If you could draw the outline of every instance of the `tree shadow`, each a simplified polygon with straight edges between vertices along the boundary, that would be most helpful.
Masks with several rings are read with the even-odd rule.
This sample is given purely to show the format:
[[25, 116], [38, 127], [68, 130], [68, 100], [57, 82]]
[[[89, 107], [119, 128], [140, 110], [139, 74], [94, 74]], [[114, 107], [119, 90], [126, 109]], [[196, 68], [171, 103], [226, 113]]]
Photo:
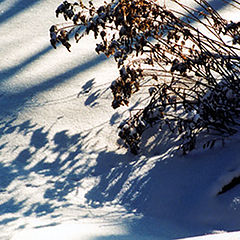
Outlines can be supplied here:
[[39, 59], [39, 58], [47, 53], [53, 49], [50, 45], [39, 51], [35, 54], [24, 60], [18, 64], [13, 66], [6, 69], [0, 70], [0, 74], [1, 82], [2, 84], [5, 80], [6, 81], [15, 75], [24, 68], [26, 67], [33, 62]]
[[[52, 216], [55, 224], [58, 224], [61, 219], [61, 213], [59, 216], [59, 209], [63, 207], [71, 207], [72, 204], [67, 195], [77, 193], [83, 183], [88, 179], [98, 175], [103, 176], [100, 183], [103, 189], [107, 188], [108, 182], [104, 182], [105, 174], [121, 162], [124, 162], [126, 156], [113, 153], [106, 153], [102, 150], [98, 159], [98, 165], [94, 163], [98, 154], [98, 150], [91, 149], [86, 151], [86, 146], [89, 142], [96, 141], [95, 138], [98, 133], [93, 134], [95, 128], [83, 133], [70, 134], [68, 130], [57, 131], [52, 137], [50, 133], [51, 128], [40, 127], [29, 120], [21, 123], [15, 124], [16, 119], [14, 118], [10, 121], [1, 121], [1, 131], [3, 135], [9, 139], [18, 134], [26, 138], [27, 145], [19, 146], [11, 150], [16, 157], [0, 164], [0, 192], [8, 196], [0, 205], [0, 210], [1, 216], [0, 223], [11, 223], [19, 219], [20, 212], [26, 217], [37, 216], [35, 217]], [[93, 204], [84, 203], [80, 208], [96, 207], [94, 203], [96, 194], [91, 196], [90, 192], [88, 198]], [[41, 192], [39, 201], [31, 200], [31, 196], [27, 192]], [[26, 193], [24, 193], [20, 199], [14, 195], [15, 191], [20, 191], [26, 189]], [[13, 190], [9, 188], [16, 179], [18, 186]], [[2, 151], [8, 151], [9, 145], [2, 146]], [[124, 180], [115, 187], [117, 192]], [[43, 185], [37, 179], [46, 179]], [[112, 181], [117, 173], [118, 172], [112, 172]], [[108, 197], [108, 202], [113, 200], [113, 195]], [[21, 229], [27, 227], [26, 223]], [[84, 195], [85, 201], [88, 199]], [[13, 195], [10, 199], [11, 193]]]
[[[15, 112], [13, 111], [17, 109], [20, 111], [23, 107], [24, 109], [24, 103], [29, 99], [34, 96], [35, 96], [40, 93], [51, 89], [73, 77], [84, 71], [88, 70], [99, 64], [99, 63], [107, 60], [106, 56], [100, 55], [90, 59], [85, 63], [77, 66], [63, 73], [47, 79], [43, 82], [35, 85], [35, 86], [27, 88], [15, 93], [6, 93], [1, 99], [0, 106], [3, 110], [3, 114], [5, 111], [5, 114], [11, 112]], [[7, 104], [8, 108], [6, 110], [4, 109]], [[89, 101], [92, 100], [91, 98]]]
[[[210, 5], [217, 11], [219, 11], [227, 6], [232, 3], [235, 3], [231, 0], [225, 1], [214, 0], [211, 0], [207, 1], [209, 4]], [[197, 10], [199, 10], [198, 8]]]
[[[24, 216], [29, 216], [33, 214], [39, 217], [53, 213], [56, 209], [60, 208], [56, 204], [47, 202], [49, 199], [53, 200], [55, 199], [60, 202], [63, 201], [63, 206], [68, 204], [64, 198], [67, 194], [75, 189], [77, 185], [79, 176], [75, 172], [74, 167], [79, 161], [78, 155], [82, 152], [82, 148], [81, 143], [87, 134], [83, 135], [77, 134], [69, 135], [67, 130], [58, 132], [51, 139], [49, 136], [49, 129], [45, 130], [44, 127], [38, 127], [29, 120], [22, 123], [14, 125], [14, 119], [7, 121], [1, 121], [1, 136], [14, 135], [19, 134], [30, 140], [29, 142], [29, 146], [23, 147], [18, 147], [12, 149], [12, 153], [17, 153], [17, 156], [12, 160], [10, 164], [6, 163], [0, 163], [0, 175], [1, 179], [0, 184], [0, 190], [1, 194], [6, 194], [6, 196], [10, 196], [12, 191], [8, 188], [16, 179], [21, 184], [20, 189], [38, 189], [41, 185], [41, 183], [28, 181], [31, 179], [30, 175], [34, 173], [47, 177], [52, 177], [47, 182], [50, 186], [45, 193], [43, 193], [45, 201], [34, 202], [31, 204], [27, 203], [29, 195], [22, 193], [25, 200], [20, 201], [13, 197], [5, 201], [1, 201], [0, 207], [0, 211], [2, 218], [0, 222], [6, 224], [18, 219], [14, 217], [8, 217], [9, 214], [13, 214], [24, 210]], [[56, 154], [56, 157], [51, 163], [47, 157], [48, 153]], [[8, 150], [8, 143], [4, 143], [0, 151]], [[72, 172], [66, 175], [67, 167], [67, 163], [69, 168], [73, 168]], [[35, 160], [35, 165], [31, 162]], [[47, 150], [49, 152], [44, 155]], [[41, 155], [45, 156], [41, 159]], [[3, 217], [7, 214], [5, 218]]]
[[30, 146], [32, 146], [36, 148], [37, 149], [39, 149], [43, 147], [48, 143], [48, 139], [47, 138], [48, 132], [44, 132], [43, 129], [45, 128], [41, 127], [40, 128], [34, 131], [31, 138]]
[[[200, 196], [195, 188], [198, 184], [200, 164], [194, 165], [191, 170], [195, 173], [189, 177], [182, 161], [164, 161], [164, 156], [149, 159], [144, 157], [144, 154], [150, 156], [151, 150], [153, 155], [162, 155], [169, 149], [169, 140], [173, 138], [165, 129], [150, 145], [146, 139], [141, 145], [144, 150], [142, 158], [136, 157], [130, 154], [120, 154], [104, 150], [100, 151], [86, 151], [85, 147], [89, 140], [90, 130], [87, 134], [77, 133], [72, 135], [66, 130], [60, 131], [50, 138], [49, 129], [35, 125], [29, 119], [21, 124], [13, 125], [17, 117], [13, 117], [8, 121], [4, 121], [4, 116], [22, 107], [29, 98], [39, 93], [53, 88], [81, 72], [93, 67], [106, 59], [103, 55], [91, 59], [86, 63], [75, 67], [64, 73], [48, 79], [43, 83], [19, 92], [6, 94], [1, 99], [0, 107], [3, 109], [0, 136], [14, 134], [31, 135], [29, 145], [19, 151], [18, 156], [14, 158], [10, 166], [0, 163], [0, 176], [5, 179], [0, 182], [1, 192], [5, 190], [16, 178], [25, 179], [32, 173], [48, 178], [47, 187], [43, 195], [43, 200], [26, 207], [25, 200], [17, 202], [13, 197], [0, 205], [0, 214], [15, 213], [24, 208], [24, 216], [36, 215], [38, 217], [49, 215], [54, 216], [56, 210], [62, 207], [72, 205], [68, 201], [67, 195], [81, 187], [81, 182], [89, 177], [98, 178], [99, 182], [84, 195], [88, 206], [95, 208], [101, 206], [108, 202], [117, 202], [124, 205], [130, 212], [134, 210], [147, 216], [161, 216], [163, 224], [165, 219], [170, 219], [180, 225], [181, 218], [192, 204], [188, 200], [198, 200], [193, 197], [188, 199], [183, 195], [175, 199], [174, 193], [180, 188], [187, 187], [189, 192], [196, 196]], [[215, 226], [201, 227], [190, 224], [190, 230], [185, 230], [189, 221], [182, 224], [185, 232], [169, 233], [171, 237], [185, 236], [191, 232], [201, 233], [212, 230]], [[9, 78], [23, 67], [36, 60], [39, 55], [34, 55], [26, 61], [4, 73], [5, 77]], [[100, 95], [96, 90], [86, 101], [84, 105], [93, 106]], [[84, 93], [89, 92], [93, 86], [93, 78], [82, 87]], [[13, 218], [5, 217], [0, 224], [5, 224], [17, 220]], [[119, 118], [119, 114], [114, 114], [109, 122], [113, 125]], [[4, 20], [9, 19], [14, 13], [13, 9], [5, 15]], [[0, 151], [7, 147], [8, 141], [0, 145]], [[41, 186], [30, 183], [26, 187], [32, 188]], [[38, 53], [44, 55], [49, 49], [49, 47]], [[53, 159], [48, 159], [48, 153], [55, 154]], [[31, 6], [30, 1], [26, 1], [25, 9]], [[91, 164], [91, 155], [96, 160], [96, 164]], [[31, 159], [39, 159], [32, 167]], [[58, 214], [53, 224], [58, 224]], [[14, 8], [18, 7], [22, 1], [18, 1]], [[169, 211], [168, 205], [173, 206], [173, 210]], [[158, 211], [152, 207], [157, 205]], [[174, 199], [169, 204], [168, 199]], [[5, 105], [10, 106], [5, 110]], [[204, 170], [208, 171], [205, 166]]]
[[24, 202], [25, 201], [19, 202], [18, 203], [12, 198], [8, 200], [8, 201], [1, 204], [0, 207], [1, 210], [0, 211], [1, 214], [9, 213], [13, 213], [19, 211], [19, 208], [20, 210], [22, 206]]
[[0, 25], [14, 17], [24, 11], [27, 10], [41, 1], [39, 0], [17, 0], [14, 5], [10, 8], [4, 12], [0, 15]]
[[[86, 62], [88, 63], [81, 64], [69, 70], [64, 73], [48, 79], [44, 82], [36, 85], [25, 90], [15, 93], [3, 94], [0, 105], [4, 105], [8, 102], [13, 103], [9, 105], [14, 109], [19, 107], [19, 105], [23, 106], [26, 99], [39, 93], [40, 92], [48, 90], [54, 87], [70, 78], [75, 76], [81, 72], [91, 68], [103, 61], [107, 59], [104, 55], [100, 55], [88, 60], [90, 61]], [[1, 81], [6, 80], [13, 76], [19, 71], [31, 63], [35, 61], [41, 56], [42, 56], [52, 49], [50, 45], [34, 55], [25, 60], [21, 63], [8, 69], [2, 70], [0, 72]], [[31, 1], [24, 1], [18, 0], [14, 6], [0, 16], [0, 20], [6, 20], [11, 17], [39, 2], [39, 0]], [[98, 96], [97, 92], [87, 98], [86, 105], [93, 106], [97, 104], [95, 101]], [[227, 3], [220, 4], [219, 1], [213, 0], [208, 3], [214, 6], [217, 11], [225, 7]], [[22, 102], [18, 100], [21, 98]], [[84, 90], [88, 91], [89, 89]], [[8, 113], [11, 109], [9, 109]], [[91, 82], [88, 83], [91, 84]]]
[[[236, 196], [236, 192], [227, 196], [225, 200], [217, 198], [212, 194], [208, 194], [209, 186], [216, 184], [216, 178], [224, 172], [229, 163], [236, 161], [236, 156], [230, 156], [227, 162], [223, 150], [218, 153], [214, 152], [207, 152], [195, 156], [193, 153], [188, 156], [173, 156], [169, 153], [151, 157], [139, 156], [136, 162], [132, 154], [124, 155], [120, 155], [113, 152], [100, 152], [97, 157], [97, 164], [92, 170], [91, 174], [99, 179], [99, 184], [87, 192], [85, 196], [89, 205], [93, 207], [103, 206], [108, 202], [121, 204], [130, 212], [136, 211], [137, 214], [142, 214], [144, 219], [135, 221], [134, 226], [130, 227], [129, 231], [143, 230], [146, 224], [146, 220], [152, 219], [151, 224], [157, 224], [145, 230], [150, 231], [153, 236], [162, 236], [162, 239], [173, 239], [200, 235], [213, 232], [214, 230], [219, 229], [226, 231], [237, 231], [239, 228], [239, 223], [233, 219], [238, 219], [240, 213], [234, 209], [229, 209], [230, 203]], [[223, 217], [219, 212], [227, 210], [230, 214]], [[220, 201], [224, 201], [224, 207], [219, 205]], [[221, 215], [217, 221], [215, 215]]]
[[[18, 153], [9, 166], [0, 163], [0, 175], [4, 181], [0, 182], [1, 192], [5, 193], [7, 188], [17, 178], [27, 189], [44, 189], [42, 197], [36, 202], [27, 203], [29, 196], [20, 201], [13, 198], [8, 199], [0, 205], [1, 218], [0, 223], [11, 223], [18, 219], [13, 216], [10, 217], [6, 214], [13, 214], [21, 211], [25, 217], [37, 216], [36, 217], [52, 216], [54, 225], [60, 224], [61, 218], [59, 212], [62, 207], [71, 207], [73, 203], [69, 199], [69, 194], [73, 194], [78, 198], [84, 198], [84, 203], [78, 208], [95, 208], [103, 207], [107, 204], [122, 204], [130, 213], [132, 212], [156, 219], [159, 225], [152, 225], [160, 229], [155, 231], [150, 227], [144, 231], [148, 231], [155, 237], [165, 231], [165, 227], [169, 229], [168, 223], [174, 231], [167, 233], [166, 239], [200, 234], [212, 231], [219, 227], [218, 223], [200, 226], [194, 222], [192, 215], [200, 213], [198, 212], [189, 213], [189, 209], [196, 209], [196, 205], [202, 200], [198, 197], [206, 193], [201, 187], [213, 181], [216, 174], [214, 168], [222, 169], [226, 160], [211, 159], [211, 165], [207, 164], [204, 166], [203, 162], [191, 156], [187, 157], [171, 158], [167, 150], [173, 146], [166, 139], [171, 139], [170, 135], [161, 133], [153, 142], [155, 152], [151, 155], [152, 148], [147, 141], [143, 142], [144, 152], [139, 156], [135, 156], [130, 153], [122, 154], [105, 149], [99, 150], [95, 149], [87, 150], [86, 145], [95, 138], [98, 131], [94, 136], [92, 129], [85, 133], [70, 134], [68, 130], [57, 131], [52, 137], [49, 130], [33, 124], [30, 120], [14, 125], [15, 120], [1, 122], [1, 133], [8, 135], [20, 134], [29, 138], [29, 145], [12, 151]], [[135, 224], [129, 227], [130, 232], [138, 231], [143, 228], [146, 220], [136, 220]], [[37, 175], [36, 179], [46, 179], [44, 188], [37, 182], [32, 182], [30, 177], [33, 173]], [[84, 182], [90, 179], [98, 179], [98, 183], [84, 189]], [[238, 223], [227, 226], [221, 226], [225, 230], [236, 230]], [[86, 190], [83, 196], [77, 195], [78, 189]], [[201, 179], [202, 172], [206, 172], [206, 179]], [[182, 216], [190, 215], [183, 221]], [[209, 154], [202, 157], [207, 158]], [[200, 207], [200, 211], [205, 209]]]

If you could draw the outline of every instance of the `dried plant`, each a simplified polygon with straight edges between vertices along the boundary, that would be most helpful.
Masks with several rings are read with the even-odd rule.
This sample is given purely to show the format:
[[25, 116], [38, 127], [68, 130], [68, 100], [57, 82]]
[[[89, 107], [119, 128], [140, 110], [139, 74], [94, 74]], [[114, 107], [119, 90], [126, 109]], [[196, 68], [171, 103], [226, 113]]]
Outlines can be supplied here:
[[[56, 16], [62, 15], [67, 22], [65, 25], [55, 25], [50, 28], [51, 45], [55, 48], [59, 42], [70, 51], [69, 36], [74, 36], [77, 43], [85, 35], [93, 33], [95, 38], [100, 40], [95, 49], [98, 54], [103, 53], [108, 57], [113, 56], [119, 68], [119, 77], [113, 81], [110, 87], [113, 95], [112, 107], [115, 109], [123, 105], [129, 105], [131, 98], [135, 93], [147, 88], [150, 92], [145, 104], [119, 126], [119, 136], [134, 154], [138, 153], [141, 137], [145, 129], [157, 123], [166, 124], [170, 130], [182, 139], [179, 147], [184, 154], [194, 149], [199, 135], [204, 132], [211, 137], [204, 143], [203, 147], [213, 147], [216, 141], [236, 133], [239, 123], [238, 118], [240, 114], [240, 79], [239, 75], [240, 61], [239, 55], [240, 33], [240, 22], [230, 22], [224, 19], [204, 0], [193, 0], [201, 10], [196, 10], [189, 7], [176, 0], [171, 0], [180, 7], [180, 11], [169, 9], [164, 5], [159, 4], [157, 0], [116, 0], [96, 8], [90, 0], [87, 6], [81, 0], [74, 3], [64, 2], [56, 9]], [[233, 1], [233, 6], [238, 12], [240, 5], [237, 1]]]

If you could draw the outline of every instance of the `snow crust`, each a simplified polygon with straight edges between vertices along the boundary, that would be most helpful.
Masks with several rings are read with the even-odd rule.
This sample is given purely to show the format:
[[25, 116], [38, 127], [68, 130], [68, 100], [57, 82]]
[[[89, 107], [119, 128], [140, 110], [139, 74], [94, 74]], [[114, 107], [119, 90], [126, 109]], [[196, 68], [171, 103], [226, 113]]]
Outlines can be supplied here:
[[[49, 43], [49, 28], [53, 24], [64, 19], [56, 19], [54, 14], [56, 7], [60, 4], [60, 0], [7, 0], [0, 2], [0, 54], [1, 58], [0, 75], [0, 229], [0, 239], [50, 239], [67, 240], [149, 239], [205, 239], [240, 239], [240, 202], [239, 185], [225, 194], [217, 195], [223, 185], [227, 184], [233, 177], [240, 175], [239, 135], [227, 140], [225, 147], [217, 146], [211, 151], [195, 151], [185, 157], [174, 153], [175, 141], [169, 133], [163, 130], [161, 134], [156, 134], [153, 128], [145, 134], [153, 137], [144, 139], [141, 154], [134, 157], [117, 143], [117, 127], [123, 117], [129, 114], [126, 107], [116, 111], [111, 108], [111, 94], [109, 87], [118, 72], [114, 61], [94, 52], [95, 42], [91, 37], [83, 39], [79, 44], [73, 44], [71, 53], [61, 46], [56, 50], [52, 49]], [[218, 0], [210, 2], [229, 16], [229, 6], [218, 4]], [[195, 5], [189, 0], [189, 4]]]

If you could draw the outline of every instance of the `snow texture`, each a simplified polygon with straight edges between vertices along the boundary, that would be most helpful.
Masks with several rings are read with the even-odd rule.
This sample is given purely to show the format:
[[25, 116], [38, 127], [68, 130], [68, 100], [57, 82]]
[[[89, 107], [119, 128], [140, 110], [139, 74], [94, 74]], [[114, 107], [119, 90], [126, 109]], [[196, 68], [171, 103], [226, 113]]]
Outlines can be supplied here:
[[[128, 116], [128, 109], [124, 107], [118, 111], [111, 109], [111, 93], [109, 86], [118, 73], [114, 61], [94, 52], [96, 42], [90, 37], [84, 39], [78, 44], [73, 44], [71, 53], [61, 46], [56, 50], [51, 47], [49, 41], [49, 27], [57, 21], [62, 22], [63, 18], [55, 19], [55, 9], [60, 4], [59, 0], [8, 0], [0, 2], [0, 54], [1, 58], [0, 77], [0, 239], [18, 240], [23, 239], [93, 240], [176, 239], [240, 239], [240, 221], [240, 185], [221, 195], [216, 195], [232, 178], [240, 175], [239, 135], [227, 140], [225, 147], [217, 146], [212, 150], [196, 151], [186, 156], [174, 155], [175, 143], [170, 133], [163, 130], [161, 134], [157, 134], [152, 128], [145, 134], [153, 137], [144, 139], [141, 147], [143, 152], [138, 156], [133, 156], [117, 143], [117, 127], [124, 116]], [[212, 0], [213, 7], [234, 18], [229, 6], [217, 0]], [[193, 1], [188, 2], [194, 7]]]

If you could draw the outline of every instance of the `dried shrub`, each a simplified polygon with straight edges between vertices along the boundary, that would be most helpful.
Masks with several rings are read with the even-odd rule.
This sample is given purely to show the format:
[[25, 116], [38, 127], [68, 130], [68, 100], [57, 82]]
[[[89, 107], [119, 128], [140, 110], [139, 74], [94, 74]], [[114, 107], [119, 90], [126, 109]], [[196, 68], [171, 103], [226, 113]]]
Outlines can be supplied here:
[[[230, 22], [224, 19], [204, 0], [192, 0], [199, 6], [197, 11], [176, 0], [171, 0], [180, 7], [182, 11], [170, 9], [154, 0], [114, 0], [108, 3], [104, 2], [103, 6], [97, 7], [90, 1], [86, 6], [82, 1], [71, 3], [65, 1], [56, 9], [56, 16], [62, 15], [67, 22], [64, 26], [55, 25], [50, 28], [50, 42], [55, 49], [59, 42], [70, 51], [69, 35], [74, 35], [76, 42], [86, 35], [93, 33], [94, 37], [100, 40], [95, 49], [98, 54], [103, 53], [108, 57], [112, 56], [117, 63], [119, 70], [119, 77], [113, 81], [110, 87], [113, 95], [112, 107], [115, 109], [123, 105], [129, 105], [132, 97], [135, 93], [148, 88], [149, 94], [144, 106], [119, 125], [119, 136], [134, 154], [138, 153], [142, 134], [147, 128], [159, 123], [167, 125], [169, 129], [182, 139], [179, 147], [185, 155], [196, 147], [197, 137], [204, 132], [211, 136], [202, 147], [213, 147], [215, 142], [236, 133], [239, 123], [238, 118], [240, 114], [240, 97], [239, 93], [240, 87], [239, 75], [240, 61], [239, 55], [240, 31], [240, 22]], [[238, 11], [240, 4], [234, 0], [232, 6]], [[201, 27], [196, 28], [194, 23]]]

